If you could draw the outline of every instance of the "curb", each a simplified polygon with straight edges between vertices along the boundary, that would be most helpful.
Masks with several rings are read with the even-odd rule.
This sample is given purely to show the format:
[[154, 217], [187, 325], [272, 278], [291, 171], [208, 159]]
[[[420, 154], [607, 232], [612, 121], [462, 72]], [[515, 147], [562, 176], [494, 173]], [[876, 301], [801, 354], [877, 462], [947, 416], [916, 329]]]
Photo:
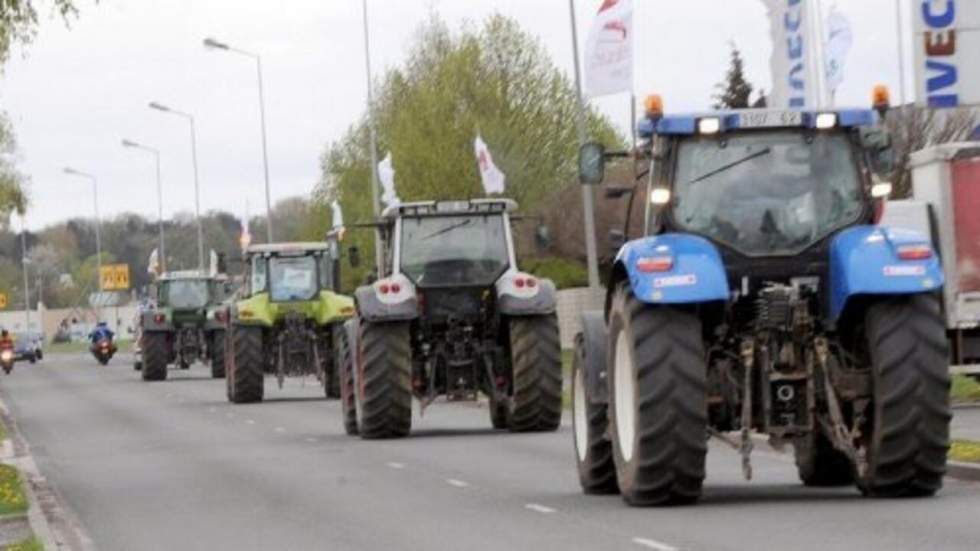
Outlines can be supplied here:
[[980, 408], [980, 401], [973, 401], [969, 402], [952, 403], [952, 409], [956, 410], [957, 409], [973, 409]]

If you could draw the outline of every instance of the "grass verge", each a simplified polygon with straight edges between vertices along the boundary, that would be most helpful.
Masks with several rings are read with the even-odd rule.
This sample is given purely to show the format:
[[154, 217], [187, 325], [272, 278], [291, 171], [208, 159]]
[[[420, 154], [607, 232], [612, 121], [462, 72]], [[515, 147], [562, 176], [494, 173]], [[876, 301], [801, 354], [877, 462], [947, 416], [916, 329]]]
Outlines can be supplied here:
[[0, 464], [0, 515], [17, 514], [21, 514], [26, 512], [28, 508], [28, 502], [23, 489], [22, 480], [18, 471], [15, 467], [8, 465]]
[[562, 362], [563, 385], [562, 388], [562, 400], [563, 408], [567, 409], [571, 407], [571, 379], [573, 350], [562, 350], [561, 358]]
[[954, 375], [952, 381], [951, 396], [954, 403], [959, 402], [980, 402], [980, 383], [970, 377], [963, 375]]
[[6, 546], [3, 551], [44, 551], [44, 546], [38, 538], [34, 537]]
[[976, 442], [967, 440], [954, 440], [949, 451], [949, 458], [958, 461], [980, 463], [980, 442]]

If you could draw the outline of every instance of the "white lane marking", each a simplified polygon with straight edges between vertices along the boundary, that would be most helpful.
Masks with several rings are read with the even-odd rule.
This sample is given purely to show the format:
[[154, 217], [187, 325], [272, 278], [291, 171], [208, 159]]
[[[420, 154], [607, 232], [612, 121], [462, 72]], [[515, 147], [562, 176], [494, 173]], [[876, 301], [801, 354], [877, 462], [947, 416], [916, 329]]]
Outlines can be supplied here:
[[446, 482], [452, 486], [459, 488], [464, 488], [469, 487], [469, 483], [461, 480], [455, 479], [447, 479]]
[[255, 420], [249, 419], [247, 421], [246, 419], [246, 424], [253, 425], [257, 422], [253, 421]]
[[286, 431], [286, 429], [282, 427], [276, 427], [274, 430], [275, 432], [280, 433], [285, 433]]
[[403, 463], [393, 462], [389, 462], [385, 464], [390, 468], [395, 469], [404, 469], [405, 465]]
[[556, 509], [544, 506], [539, 504], [533, 503], [529, 503], [524, 506], [526, 509], [540, 513], [544, 514], [548, 514], [555, 513]]
[[652, 539], [635, 537], [631, 540], [634, 544], [659, 551], [678, 551], [678, 548], [666, 544]]
[[309, 437], [305, 439], [306, 442], [311, 443], [315, 443], [317, 442], [316, 438], [310, 437]]

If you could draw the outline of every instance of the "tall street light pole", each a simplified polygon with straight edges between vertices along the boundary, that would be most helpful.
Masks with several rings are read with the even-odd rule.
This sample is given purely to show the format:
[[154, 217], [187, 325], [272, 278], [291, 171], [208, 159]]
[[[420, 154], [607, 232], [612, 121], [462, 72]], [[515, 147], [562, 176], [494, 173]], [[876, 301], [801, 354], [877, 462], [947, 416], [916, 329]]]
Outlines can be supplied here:
[[272, 210], [269, 175], [265, 110], [264, 103], [264, 92], [261, 59], [258, 54], [232, 47], [211, 37], [204, 39], [203, 43], [206, 48], [228, 51], [255, 59], [257, 69], [261, 131], [264, 172], [265, 195], [267, 215], [267, 221], [266, 225], [268, 242], [273, 243], [273, 229]]
[[21, 215], [22, 228], [21, 235], [22, 259], [22, 265], [24, 288], [25, 331], [30, 332], [31, 328], [30, 303], [30, 294], [28, 270], [29, 259], [27, 253], [27, 243], [26, 239], [27, 229], [25, 216]]
[[[582, 185], [584, 224], [588, 269], [589, 286], [593, 289], [598, 289], [600, 284], [599, 279], [597, 247], [596, 243], [594, 211], [594, 193], [593, 186]], [[577, 29], [575, 9], [573, 0], [569, 0], [569, 5], [574, 63], [574, 73], [578, 100], [577, 127], [580, 146], [587, 142], [586, 111], [581, 79]]]
[[123, 147], [131, 148], [141, 150], [150, 153], [155, 157], [156, 171], [156, 181], [158, 204], [158, 229], [160, 268], [161, 271], [166, 271], [166, 256], [164, 230], [163, 205], [162, 198], [162, 186], [160, 166], [160, 152], [156, 149], [124, 138], [121, 143]]
[[190, 123], [190, 130], [194, 178], [195, 192], [195, 213], [197, 229], [198, 252], [199, 262], [198, 266], [200, 271], [204, 271], [205, 267], [203, 228], [200, 213], [200, 193], [198, 171], [196, 140], [196, 130], [194, 118], [191, 114], [174, 109], [156, 102], [150, 102], [149, 107], [156, 110], [185, 118]]
[[70, 175], [83, 178], [90, 180], [92, 184], [95, 219], [96, 254], [97, 258], [97, 272], [96, 277], [99, 291], [102, 292], [101, 271], [102, 265], [101, 242], [101, 221], [99, 211], [97, 178], [95, 176], [66, 166], [64, 173]]
[[[372, 202], [375, 218], [380, 217], [381, 213], [379, 194], [380, 185], [378, 171], [377, 135], [374, 114], [373, 88], [370, 49], [370, 37], [368, 19], [368, 11], [367, 0], [362, 0], [362, 11], [365, 57], [367, 88], [367, 98], [368, 106], [367, 110], [370, 140], [371, 180]], [[381, 234], [380, 229], [375, 229], [375, 260], [378, 277], [383, 273], [384, 253], [382, 249]]]

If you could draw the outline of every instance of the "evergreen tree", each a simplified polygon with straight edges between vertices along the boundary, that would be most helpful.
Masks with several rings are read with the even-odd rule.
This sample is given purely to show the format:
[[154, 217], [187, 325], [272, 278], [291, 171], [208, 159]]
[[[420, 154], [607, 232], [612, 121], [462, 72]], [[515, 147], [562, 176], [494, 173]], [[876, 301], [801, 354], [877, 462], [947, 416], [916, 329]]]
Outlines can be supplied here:
[[744, 71], [744, 61], [739, 50], [734, 43], [730, 43], [730, 65], [724, 80], [716, 85], [718, 92], [713, 97], [716, 101], [713, 108], [720, 109], [741, 109], [750, 107], [750, 99], [754, 87], [747, 81]]

